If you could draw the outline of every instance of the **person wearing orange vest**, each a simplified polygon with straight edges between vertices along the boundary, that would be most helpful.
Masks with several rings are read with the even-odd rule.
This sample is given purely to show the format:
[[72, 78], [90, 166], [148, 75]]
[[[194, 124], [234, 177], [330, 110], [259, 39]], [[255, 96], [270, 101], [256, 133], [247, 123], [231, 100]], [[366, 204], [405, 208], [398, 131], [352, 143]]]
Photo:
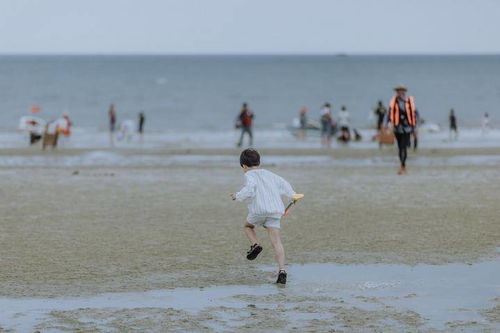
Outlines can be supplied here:
[[394, 87], [396, 95], [391, 98], [389, 105], [388, 121], [392, 124], [395, 136], [398, 144], [399, 156], [401, 166], [397, 174], [407, 174], [406, 166], [407, 151], [410, 141], [410, 136], [416, 125], [416, 116], [414, 98], [411, 96], [407, 97], [406, 94], [407, 88], [401, 85]]

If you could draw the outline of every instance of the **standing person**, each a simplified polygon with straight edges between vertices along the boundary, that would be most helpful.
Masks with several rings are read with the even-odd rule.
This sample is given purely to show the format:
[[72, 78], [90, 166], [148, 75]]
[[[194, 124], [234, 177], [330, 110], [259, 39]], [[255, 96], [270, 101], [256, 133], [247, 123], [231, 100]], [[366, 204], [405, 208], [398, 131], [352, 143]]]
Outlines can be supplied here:
[[400, 168], [397, 174], [407, 174], [406, 166], [407, 151], [410, 140], [410, 136], [416, 124], [416, 119], [414, 98], [412, 96], [406, 97], [407, 88], [401, 85], [394, 87], [396, 95], [391, 98], [389, 105], [389, 117], [388, 121], [392, 123], [394, 132], [398, 145], [400, 164]]
[[341, 136], [340, 134], [339, 140], [346, 143], [350, 141], [351, 137], [350, 132], [350, 115], [346, 108], [346, 106], [342, 105], [338, 118], [338, 123], [340, 127], [341, 131]]
[[307, 114], [308, 110], [307, 106], [303, 106], [300, 111], [299, 114], [300, 127], [299, 136], [301, 139], [305, 139], [306, 135], [307, 121]]
[[238, 118], [238, 123], [237, 127], [240, 126], [241, 128], [241, 135], [239, 140], [237, 144], [238, 148], [242, 146], [245, 133], [248, 133], [249, 137], [249, 146], [253, 146], [253, 137], [252, 130], [254, 114], [249, 109], [247, 103], [243, 103], [241, 111]]
[[65, 112], [63, 115], [61, 127], [61, 135], [62, 133], [65, 137], [69, 137], [71, 134], [71, 129], [72, 123], [69, 116], [69, 113]]
[[141, 111], [138, 115], [138, 133], [143, 134], [145, 120], [145, 116], [144, 112]]
[[[417, 108], [415, 111], [415, 116], [416, 120], [415, 121], [415, 125], [413, 129], [412, 135], [413, 139], [413, 150], [416, 151], [418, 147], [419, 135], [418, 137], [419, 131], [418, 133], [418, 128], [421, 122], [420, 114]], [[410, 148], [411, 146], [411, 142], [408, 147]]]
[[113, 145], [114, 141], [114, 134], [116, 123], [116, 113], [114, 105], [115, 104], [111, 104], [108, 111], [109, 124], [110, 140], [110, 144]]
[[453, 107], [450, 111], [449, 119], [450, 131], [450, 139], [452, 139], [452, 132], [453, 134], [453, 139], [456, 140], [457, 140], [458, 136], [458, 132], [457, 121], [454, 111]]
[[143, 139], [143, 135], [145, 119], [145, 115], [143, 111], [141, 111], [138, 115], [138, 132], [140, 136], [140, 140], [142, 144]]
[[374, 111], [374, 113], [377, 118], [377, 130], [379, 131], [382, 129], [387, 111], [387, 110], [380, 99], [378, 102], [377, 108]]
[[331, 107], [330, 103], [325, 103], [323, 107], [321, 108], [320, 112], [321, 134], [322, 141], [322, 145], [329, 147], [330, 147], [331, 143], [331, 138], [333, 129], [332, 128], [332, 124], [333, 120], [331, 112]]
[[230, 195], [232, 200], [242, 201], [248, 199], [248, 213], [247, 220], [244, 226], [246, 235], [252, 244], [250, 249], [247, 253], [247, 260], [254, 260], [263, 249], [257, 239], [255, 228], [256, 225], [262, 225], [268, 232], [276, 257], [279, 267], [278, 277], [276, 283], [281, 284], [286, 284], [287, 275], [285, 268], [285, 254], [280, 235], [280, 220], [284, 213], [284, 208], [282, 196], [284, 196], [291, 200], [295, 192], [289, 183], [281, 177], [265, 169], [260, 169], [260, 155], [255, 149], [245, 149], [240, 156], [240, 164], [245, 175], [245, 185], [238, 193]]
[[485, 113], [482, 120], [482, 134], [484, 135], [488, 133], [490, 128], [490, 121], [489, 114], [487, 113]]
[[114, 104], [111, 104], [109, 108], [108, 114], [109, 120], [109, 129], [112, 134], [115, 130], [116, 122], [116, 113], [115, 109]]

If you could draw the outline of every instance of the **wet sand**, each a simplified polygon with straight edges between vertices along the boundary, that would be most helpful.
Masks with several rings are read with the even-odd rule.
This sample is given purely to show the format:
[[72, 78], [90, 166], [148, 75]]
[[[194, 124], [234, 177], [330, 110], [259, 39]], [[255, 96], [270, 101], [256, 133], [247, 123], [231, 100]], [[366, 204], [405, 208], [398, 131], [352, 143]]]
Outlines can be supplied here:
[[[291, 281], [285, 288], [266, 283], [254, 286], [242, 285], [219, 286], [203, 288], [181, 288], [143, 292], [106, 293], [94, 296], [46, 298], [0, 298], [0, 322], [9, 322], [8, 328], [26, 332], [33, 328], [47, 330], [59, 329], [95, 331], [141, 330], [146, 331], [182, 331], [236, 331], [257, 328], [262, 331], [354, 331], [411, 332], [417, 329], [421, 332], [462, 329], [468, 331], [494, 332], [500, 325], [493, 315], [498, 314], [498, 300], [490, 299], [493, 286], [497, 285], [497, 270], [499, 260], [471, 265], [464, 264], [430, 265], [421, 264], [416, 266], [383, 264], [346, 265], [342, 264], [316, 264], [292, 265], [288, 271]], [[275, 267], [263, 267], [262, 272], [273, 272]]]
[[[231, 202], [228, 195], [239, 188], [243, 179], [236, 157], [234, 166], [225, 161], [198, 165], [194, 162], [167, 166], [107, 166], [91, 165], [59, 167], [53, 165], [28, 167], [4, 166], [0, 168], [0, 186], [2, 219], [0, 223], [0, 296], [5, 297], [35, 297], [86, 296], [112, 292], [137, 292], [187, 287], [230, 286], [256, 286], [272, 282], [274, 274], [261, 271], [261, 265], [273, 265], [273, 255], [263, 229], [259, 232], [265, 251], [256, 262], [249, 263], [243, 258], [249, 244], [241, 228], [246, 214], [246, 205]], [[287, 178], [298, 192], [306, 192], [306, 197], [281, 224], [288, 263], [391, 264], [415, 265], [419, 264], [476, 263], [498, 258], [495, 248], [500, 245], [500, 208], [498, 201], [500, 170], [499, 165], [426, 165], [410, 166], [410, 175], [401, 177], [395, 174], [397, 162], [392, 166], [332, 167], [328, 165], [296, 163], [279, 159], [267, 167]], [[113, 310], [117, 327], [126, 327], [129, 318], [169, 318], [163, 311], [177, 311], [165, 309]], [[497, 155], [496, 150], [464, 150], [449, 152], [423, 150], [418, 156]], [[328, 155], [335, 159], [375, 156], [379, 152], [343, 151], [331, 153], [319, 150], [310, 155]], [[198, 317], [178, 317], [181, 323], [174, 330], [188, 329], [205, 331], [202, 312]], [[325, 327], [320, 316], [315, 319], [314, 299], [299, 304], [310, 317], [308, 330]], [[67, 314], [54, 313], [60, 322], [78, 322], [79, 316], [92, 318], [92, 308]], [[146, 155], [216, 155], [215, 151], [150, 151]], [[499, 321], [498, 307], [485, 305], [481, 315], [493, 325]], [[274, 149], [263, 152], [277, 156], [296, 156], [298, 161], [307, 152]], [[258, 327], [259, 319], [245, 317], [243, 328], [250, 330]], [[2, 152], [7, 156], [26, 154], [29, 158], [41, 155], [38, 151]], [[347, 315], [360, 319], [371, 315], [364, 312], [348, 311]], [[61, 157], [85, 153], [73, 150], [55, 153]], [[417, 330], [423, 319], [414, 319], [407, 327]], [[498, 289], [492, 289], [491, 300], [499, 297]], [[228, 155], [236, 150], [218, 152]], [[129, 151], [118, 154], [139, 154]], [[391, 150], [383, 155], [390, 157]]]

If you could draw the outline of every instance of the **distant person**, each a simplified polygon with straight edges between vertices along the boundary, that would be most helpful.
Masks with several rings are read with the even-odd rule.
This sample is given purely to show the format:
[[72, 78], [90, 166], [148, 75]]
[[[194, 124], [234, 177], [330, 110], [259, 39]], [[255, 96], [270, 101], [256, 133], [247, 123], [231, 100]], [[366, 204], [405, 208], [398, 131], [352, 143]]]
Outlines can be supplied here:
[[243, 103], [241, 111], [238, 117], [237, 126], [237, 127], [241, 128], [241, 135], [239, 140], [237, 144], [238, 148], [242, 146], [245, 133], [247, 133], [249, 137], [249, 146], [253, 146], [253, 137], [252, 130], [254, 114], [250, 110], [247, 103]]
[[377, 130], [379, 131], [382, 129], [387, 111], [382, 101], [378, 101], [378, 103], [377, 107], [374, 111], [377, 121]]
[[144, 112], [141, 111], [138, 115], [138, 133], [142, 135], [143, 133], [145, 120], [145, 116]]
[[[413, 139], [413, 150], [416, 151], [418, 147], [419, 136], [417, 135], [419, 134], [418, 129], [419, 126], [421, 121], [420, 114], [418, 110], [419, 109], [415, 109], [415, 116], [416, 120], [415, 121], [415, 125], [413, 129], [412, 135]], [[411, 148], [411, 142], [408, 147]]]
[[482, 120], [482, 133], [483, 135], [488, 134], [488, 133], [490, 129], [490, 118], [488, 113], [485, 113]]
[[452, 139], [452, 134], [454, 140], [457, 140], [458, 136], [458, 130], [457, 123], [457, 119], [453, 107], [450, 111], [449, 119], [450, 133], [450, 139]]
[[400, 164], [400, 168], [397, 174], [407, 174], [406, 166], [407, 151], [410, 140], [410, 136], [416, 124], [416, 119], [414, 98], [410, 96], [406, 97], [407, 88], [401, 85], [394, 87], [396, 95], [391, 98], [389, 105], [389, 117], [388, 121], [392, 124], [394, 132], [398, 145]]
[[42, 139], [43, 130], [41, 125], [37, 122], [34, 120], [28, 120], [27, 124], [29, 128], [30, 141], [30, 145], [34, 145], [35, 144]]
[[70, 119], [69, 115], [66, 111], [63, 115], [62, 122], [60, 125], [61, 135], [62, 133], [65, 137], [69, 137], [71, 134], [71, 129], [72, 123]]
[[69, 138], [71, 134], [71, 129], [72, 123], [70, 119], [69, 115], [66, 111], [63, 115], [63, 117], [56, 120], [55, 123], [57, 127], [57, 132], [59, 135], [58, 139], [60, 143], [58, 143], [62, 146], [64, 146]]
[[340, 127], [341, 133], [339, 137], [339, 140], [345, 143], [349, 142], [351, 140], [350, 127], [350, 115], [346, 108], [346, 106], [342, 105], [341, 109], [338, 116], [338, 123]]
[[299, 137], [303, 139], [306, 137], [307, 123], [307, 114], [308, 110], [307, 106], [303, 106], [300, 110], [299, 114], [300, 128], [299, 133]]
[[330, 147], [331, 143], [331, 137], [333, 132], [332, 123], [333, 125], [333, 120], [331, 112], [331, 107], [330, 103], [325, 103], [321, 109], [320, 113], [321, 133], [322, 145], [329, 147]]
[[242, 201], [246, 200], [248, 203], [248, 215], [244, 226], [246, 235], [252, 244], [247, 254], [247, 260], [254, 260], [263, 249], [258, 241], [254, 226], [263, 226], [268, 232], [276, 257], [279, 267], [278, 277], [276, 283], [281, 284], [286, 284], [287, 276], [285, 269], [285, 254], [280, 235], [280, 220], [284, 213], [285, 208], [282, 200], [282, 196], [292, 200], [294, 195], [296, 194], [291, 185], [281, 177], [267, 170], [260, 168], [260, 155], [255, 149], [245, 149], [240, 156], [240, 165], [243, 170], [245, 177], [245, 185], [238, 193], [230, 195], [232, 200]]
[[108, 114], [109, 120], [109, 127], [110, 133], [113, 133], [115, 131], [116, 121], [116, 113], [115, 109], [114, 104], [111, 104], [109, 108]]

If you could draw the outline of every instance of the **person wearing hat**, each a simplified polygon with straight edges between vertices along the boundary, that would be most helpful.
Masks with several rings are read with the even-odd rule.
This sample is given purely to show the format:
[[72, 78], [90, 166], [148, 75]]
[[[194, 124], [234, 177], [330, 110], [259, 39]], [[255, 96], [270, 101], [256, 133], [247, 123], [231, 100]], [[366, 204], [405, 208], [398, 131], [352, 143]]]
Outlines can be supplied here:
[[399, 85], [394, 88], [396, 95], [391, 98], [389, 105], [388, 121], [392, 124], [394, 132], [398, 145], [398, 150], [400, 162], [400, 168], [397, 174], [406, 174], [407, 172], [406, 168], [407, 150], [410, 141], [410, 137], [416, 125], [416, 116], [414, 99], [412, 96], [406, 97], [407, 88], [405, 86]]

